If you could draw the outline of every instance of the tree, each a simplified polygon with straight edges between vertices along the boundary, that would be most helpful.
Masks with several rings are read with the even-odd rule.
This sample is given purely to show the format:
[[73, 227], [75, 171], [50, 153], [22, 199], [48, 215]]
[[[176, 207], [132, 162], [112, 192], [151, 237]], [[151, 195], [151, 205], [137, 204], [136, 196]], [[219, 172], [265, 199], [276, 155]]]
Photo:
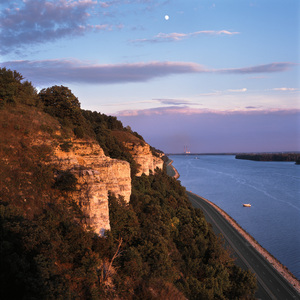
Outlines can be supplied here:
[[48, 88], [40, 90], [39, 96], [44, 106], [45, 112], [59, 119], [62, 126], [67, 127], [73, 130], [77, 138], [83, 138], [87, 136], [95, 138], [95, 135], [91, 126], [88, 122], [83, 115], [80, 107], [80, 103], [78, 99], [72, 92], [68, 87], [62, 86], [53, 86]]
[[22, 82], [24, 78], [21, 74], [16, 71], [14, 71], [4, 68], [0, 68], [0, 106], [3, 106], [5, 104], [15, 104], [19, 103], [29, 105], [37, 105], [38, 101], [37, 92], [36, 90], [29, 81]]
[[50, 114], [61, 119], [67, 118], [75, 122], [78, 117], [82, 118], [81, 113], [80, 107], [80, 103], [78, 100], [68, 87], [62, 86], [55, 86], [57, 85], [44, 89], [40, 91], [39, 95], [46, 109], [45, 110]]

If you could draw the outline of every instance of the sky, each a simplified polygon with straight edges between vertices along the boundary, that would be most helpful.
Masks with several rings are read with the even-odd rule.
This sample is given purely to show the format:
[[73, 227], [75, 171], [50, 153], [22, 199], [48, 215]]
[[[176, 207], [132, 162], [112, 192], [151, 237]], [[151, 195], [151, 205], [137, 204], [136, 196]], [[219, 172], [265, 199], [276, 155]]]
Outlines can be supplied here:
[[0, 66], [18, 71], [39, 90], [56, 85], [68, 86], [79, 100], [82, 108], [115, 116], [140, 134], [151, 145], [167, 153], [182, 153], [186, 146], [191, 153], [300, 151], [300, 112], [299, 49], [300, 9], [299, 0], [102, 0], [0, 0]]

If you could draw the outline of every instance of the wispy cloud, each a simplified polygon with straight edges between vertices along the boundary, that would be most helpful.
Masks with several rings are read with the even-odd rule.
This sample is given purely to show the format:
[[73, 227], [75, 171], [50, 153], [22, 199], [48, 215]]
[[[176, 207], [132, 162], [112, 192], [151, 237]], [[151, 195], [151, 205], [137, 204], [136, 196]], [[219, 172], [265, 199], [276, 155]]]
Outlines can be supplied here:
[[297, 91], [300, 89], [294, 88], [280, 87], [282, 88], [275, 88], [271, 90], [278, 91]]
[[61, 0], [57, 1], [37, 0], [24, 0], [20, 6], [13, 4], [8, 8], [1, 12], [0, 19], [1, 48], [0, 53], [5, 54], [11, 51], [16, 51], [25, 45], [39, 44], [54, 41], [69, 36], [79, 36], [89, 31], [108, 30], [112, 27], [107, 24], [89, 24], [89, 20], [92, 12], [98, 1], [88, 0]]
[[126, 110], [120, 111], [116, 114], [121, 117], [143, 116], [160, 115], [201, 115], [205, 114], [224, 115], [240, 115], [257, 114], [261, 115], [272, 114], [291, 114], [300, 113], [300, 109], [262, 109], [261, 107], [249, 106], [245, 107], [245, 109], [233, 109], [221, 110], [201, 108], [194, 108], [186, 106], [181, 107], [175, 106], [171, 106], [167, 107], [159, 107], [147, 109], [133, 110]]
[[287, 62], [275, 62], [273, 63], [267, 64], [249, 67], [241, 68], [226, 69], [216, 70], [216, 72], [221, 73], [245, 74], [260, 73], [268, 73], [281, 72], [289, 70], [292, 67], [296, 65], [295, 63]]
[[[234, 74], [245, 74], [259, 72], [283, 72], [292, 68], [295, 64], [286, 62], [282, 63], [277, 62], [270, 64], [250, 67], [246, 68], [228, 69], [210, 69], [197, 63], [189, 62], [145, 62], [117, 64], [100, 64], [71, 59], [72, 60], [62, 59], [48, 60], [33, 61], [25, 60], [4, 62], [0, 64], [1, 66], [16, 70], [23, 74], [26, 78], [36, 84], [50, 84], [73, 83], [100, 84], [110, 84], [134, 82], [145, 82], [155, 78], [164, 77], [179, 74], [205, 73]], [[247, 92], [246, 88], [235, 90], [228, 90], [228, 92]]]
[[246, 106], [245, 109], [248, 109], [257, 110], [261, 109], [261, 106]]
[[127, 117], [132, 116], [149, 116], [153, 115], [174, 114], [195, 114], [196, 112], [201, 110], [196, 110], [191, 108], [187, 106], [179, 107], [175, 105], [176, 106], [160, 107], [152, 108], [148, 109], [134, 110], [124, 110], [117, 113], [117, 116]]
[[177, 99], [152, 99], [164, 105], [172, 105], [176, 106], [187, 105], [201, 105], [203, 104], [193, 102], [189, 100]]
[[244, 88], [240, 89], [229, 89], [226, 91], [231, 92], [238, 93], [243, 92], [247, 92], [247, 88]]
[[107, 8], [118, 5], [137, 4], [135, 3], [147, 5], [146, 6], [146, 8], [149, 9], [154, 6], [159, 6], [164, 4], [167, 3], [168, 0], [129, 0], [123, 1], [125, 0], [112, 0], [108, 1], [100, 1], [100, 3], [101, 7], [106, 8]]
[[171, 42], [178, 41], [192, 37], [194, 37], [200, 35], [235, 35], [240, 33], [238, 32], [233, 32], [225, 30], [213, 31], [215, 30], [205, 30], [201, 31], [198, 31], [190, 33], [176, 33], [178, 32], [170, 33], [160, 33], [155, 36], [151, 38], [146, 38], [133, 40], [130, 42], [137, 43], [145, 43], [143, 42], [152, 43]]

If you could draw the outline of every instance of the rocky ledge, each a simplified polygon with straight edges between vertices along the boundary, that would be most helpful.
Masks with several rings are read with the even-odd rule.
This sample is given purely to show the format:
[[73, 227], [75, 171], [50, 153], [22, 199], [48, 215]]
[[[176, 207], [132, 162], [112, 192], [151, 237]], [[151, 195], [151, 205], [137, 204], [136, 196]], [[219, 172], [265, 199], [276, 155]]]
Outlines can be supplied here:
[[110, 158], [105, 155], [101, 147], [95, 142], [76, 139], [70, 139], [68, 142], [70, 147], [67, 151], [63, 151], [60, 146], [57, 146], [52, 157], [52, 162], [58, 169], [70, 171], [77, 179], [77, 188], [73, 195], [74, 198], [88, 218], [88, 224], [94, 229], [96, 233], [101, 234], [106, 230], [110, 230], [108, 203], [108, 195], [109, 191], [117, 195], [123, 196], [125, 201], [129, 203], [131, 192], [131, 187], [130, 164], [125, 161]]

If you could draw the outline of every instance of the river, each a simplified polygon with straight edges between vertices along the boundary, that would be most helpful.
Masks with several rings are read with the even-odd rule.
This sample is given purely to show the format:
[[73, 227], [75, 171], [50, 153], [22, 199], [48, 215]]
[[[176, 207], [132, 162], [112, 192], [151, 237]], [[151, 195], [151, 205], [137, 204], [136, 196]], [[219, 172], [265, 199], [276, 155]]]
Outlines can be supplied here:
[[[300, 166], [292, 162], [260, 162], [235, 159], [234, 155], [170, 155], [169, 158], [173, 160], [173, 166], [179, 171], [181, 184], [187, 189], [213, 202], [225, 211], [234, 219], [266, 249], [293, 273], [300, 280]], [[243, 203], [251, 203], [251, 208], [243, 207]]]

